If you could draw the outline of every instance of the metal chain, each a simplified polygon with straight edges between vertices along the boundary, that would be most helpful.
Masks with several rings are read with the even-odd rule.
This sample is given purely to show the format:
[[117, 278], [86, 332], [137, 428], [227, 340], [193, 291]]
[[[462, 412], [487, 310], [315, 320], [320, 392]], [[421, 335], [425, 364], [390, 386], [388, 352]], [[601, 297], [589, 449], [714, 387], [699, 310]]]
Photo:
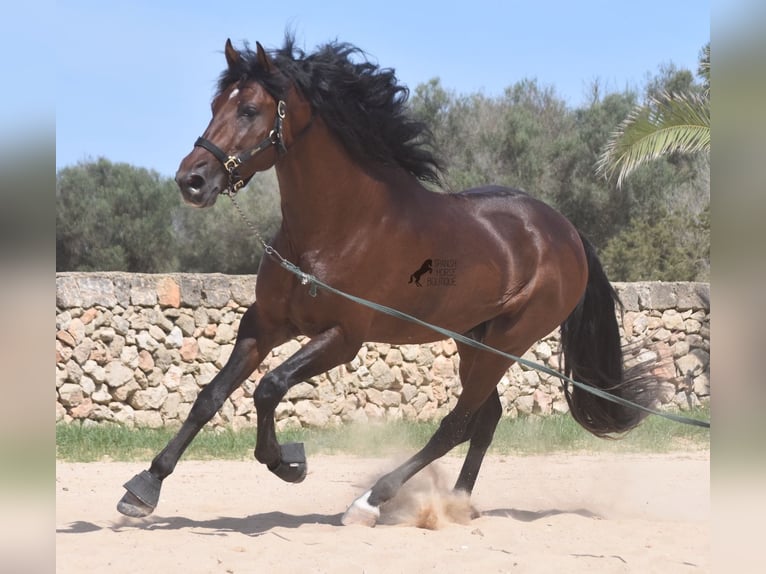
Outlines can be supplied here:
[[317, 285], [313, 280], [313, 276], [304, 272], [297, 266], [285, 258], [273, 247], [265, 240], [256, 227], [245, 214], [243, 210], [237, 202], [235, 198], [235, 193], [229, 193], [228, 195], [242, 220], [255, 236], [262, 246], [265, 254], [273, 257], [279, 262], [281, 266], [299, 277], [302, 285], [310, 285], [309, 293], [312, 297], [316, 297], [317, 293]]
[[230, 192], [228, 196], [243, 221], [255, 236], [261, 244], [266, 251], [274, 249], [267, 243], [254, 224], [251, 222], [235, 199], [235, 194]]

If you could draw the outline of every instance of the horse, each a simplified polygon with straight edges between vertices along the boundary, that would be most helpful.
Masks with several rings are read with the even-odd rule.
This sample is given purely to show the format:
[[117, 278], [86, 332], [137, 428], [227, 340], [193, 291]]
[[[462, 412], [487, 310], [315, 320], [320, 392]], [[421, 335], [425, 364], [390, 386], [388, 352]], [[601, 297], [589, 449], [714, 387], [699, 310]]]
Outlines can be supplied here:
[[[158, 504], [160, 488], [193, 438], [274, 347], [303, 334], [308, 340], [298, 351], [263, 376], [253, 393], [258, 422], [254, 457], [282, 480], [297, 483], [307, 477], [306, 457], [302, 443], [279, 444], [275, 429], [275, 408], [292, 386], [354, 359], [362, 343], [421, 344], [445, 338], [420, 323], [408, 322], [357, 304], [327, 289], [311, 290], [284, 265], [285, 261], [341, 291], [387, 306], [464, 336], [457, 343], [461, 394], [425, 446], [355, 499], [343, 515], [342, 524], [375, 525], [382, 505], [393, 498], [408, 479], [461, 443], [469, 443], [454, 489], [470, 496], [502, 412], [497, 385], [514, 360], [467, 344], [476, 341], [517, 357], [544, 336], [560, 326], [564, 373], [582, 383], [644, 406], [654, 403], [658, 379], [647, 361], [628, 366], [617, 323], [618, 300], [593, 247], [580, 231], [557, 210], [521, 190], [491, 186], [444, 194], [438, 190], [444, 172], [427, 125], [410, 113], [407, 88], [398, 83], [394, 70], [372, 63], [357, 46], [335, 40], [306, 53], [288, 33], [282, 47], [266, 51], [260, 43], [235, 48], [227, 39], [224, 50], [226, 64], [211, 105], [212, 120], [179, 167], [175, 179], [185, 202], [196, 207], [212, 207], [219, 195], [237, 193], [256, 173], [276, 169], [283, 220], [259, 266], [255, 302], [243, 313], [231, 356], [216, 376], [201, 390], [181, 428], [145, 469], [127, 482], [117, 510], [130, 517], [148, 516]], [[646, 413], [590, 394], [578, 385], [563, 385], [570, 413], [583, 428], [600, 437], [619, 436], [638, 425]], [[429, 258], [457, 262], [448, 288], [408, 288], [407, 278]]]

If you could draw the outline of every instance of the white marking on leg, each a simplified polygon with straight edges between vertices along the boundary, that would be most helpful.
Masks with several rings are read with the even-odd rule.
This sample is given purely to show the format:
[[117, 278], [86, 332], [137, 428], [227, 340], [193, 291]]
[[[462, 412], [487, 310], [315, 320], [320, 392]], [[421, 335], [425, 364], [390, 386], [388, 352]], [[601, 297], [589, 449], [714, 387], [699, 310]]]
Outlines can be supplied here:
[[350, 525], [354, 524], [368, 526], [374, 526], [380, 516], [380, 509], [369, 503], [369, 498], [372, 490], [368, 490], [361, 496], [354, 501], [344, 514], [341, 521], [345, 525]]
[[380, 517], [380, 510], [378, 507], [374, 506], [369, 503], [369, 498], [371, 495], [371, 490], [369, 490], [360, 497], [354, 501], [353, 505], [361, 510], [374, 515], [376, 519]]

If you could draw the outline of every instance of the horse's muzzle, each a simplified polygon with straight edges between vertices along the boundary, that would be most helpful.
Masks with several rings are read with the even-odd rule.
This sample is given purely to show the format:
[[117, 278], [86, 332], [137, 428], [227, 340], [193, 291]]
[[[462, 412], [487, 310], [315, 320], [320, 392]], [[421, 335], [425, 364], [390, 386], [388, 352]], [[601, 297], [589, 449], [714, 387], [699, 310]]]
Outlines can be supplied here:
[[174, 179], [180, 190], [185, 202], [196, 207], [208, 207], [214, 204], [221, 189], [219, 185], [216, 185], [215, 177], [211, 178], [207, 177], [207, 170], [205, 165], [201, 167], [190, 171], [179, 169]]

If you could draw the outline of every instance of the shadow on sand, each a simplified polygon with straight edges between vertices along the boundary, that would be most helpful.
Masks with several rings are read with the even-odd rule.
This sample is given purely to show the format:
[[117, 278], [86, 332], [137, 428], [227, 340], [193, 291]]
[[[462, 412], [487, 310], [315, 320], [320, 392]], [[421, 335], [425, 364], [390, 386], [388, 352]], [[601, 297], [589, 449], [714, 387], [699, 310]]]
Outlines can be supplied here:
[[[108, 529], [117, 532], [130, 529], [151, 530], [179, 530], [186, 529], [195, 530], [198, 534], [213, 535], [224, 535], [233, 531], [250, 536], [259, 536], [269, 532], [276, 528], [298, 528], [305, 525], [314, 524], [341, 526], [342, 513], [330, 515], [320, 514], [294, 515], [275, 511], [243, 517], [220, 517], [208, 520], [196, 520], [178, 516], [167, 517], [156, 516], [140, 519], [121, 517], [110, 524], [101, 525], [85, 521], [73, 522], [66, 527], [57, 529], [57, 533], [68, 534], [84, 534]], [[551, 516], [563, 514], [572, 514], [590, 518], [602, 518], [596, 514], [585, 509], [564, 510], [556, 509], [533, 511], [512, 509], [495, 509], [481, 512], [480, 516], [508, 518], [524, 522], [531, 522]]]

